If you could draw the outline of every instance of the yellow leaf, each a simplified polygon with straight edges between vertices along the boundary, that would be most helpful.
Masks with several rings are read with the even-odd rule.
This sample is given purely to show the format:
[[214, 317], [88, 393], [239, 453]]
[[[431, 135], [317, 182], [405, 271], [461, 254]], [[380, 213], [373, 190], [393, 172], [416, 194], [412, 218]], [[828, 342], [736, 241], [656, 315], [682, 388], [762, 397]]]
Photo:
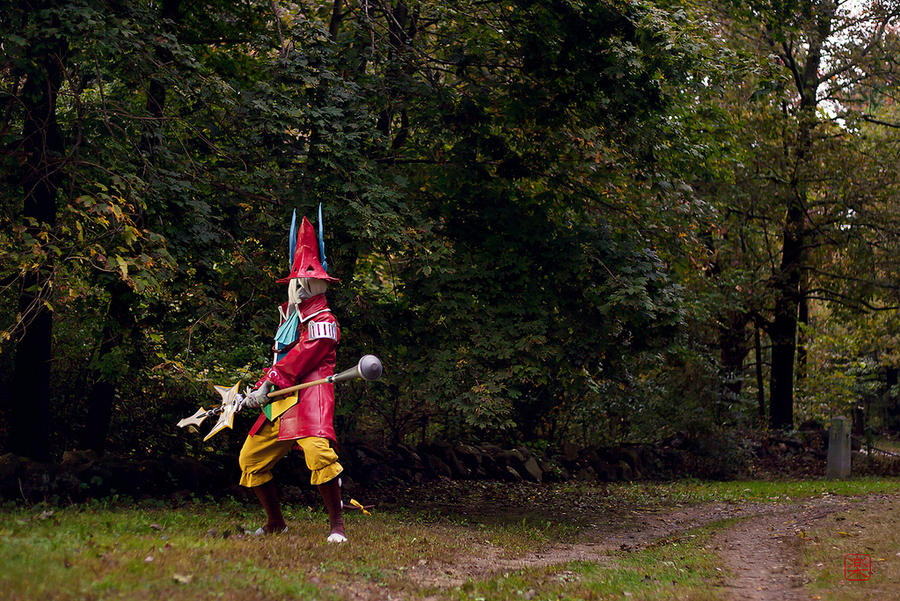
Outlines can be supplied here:
[[124, 258], [123, 259], [120, 255], [116, 255], [116, 261], [118, 266], [121, 271], [123, 279], [127, 279], [128, 275], [128, 265]]

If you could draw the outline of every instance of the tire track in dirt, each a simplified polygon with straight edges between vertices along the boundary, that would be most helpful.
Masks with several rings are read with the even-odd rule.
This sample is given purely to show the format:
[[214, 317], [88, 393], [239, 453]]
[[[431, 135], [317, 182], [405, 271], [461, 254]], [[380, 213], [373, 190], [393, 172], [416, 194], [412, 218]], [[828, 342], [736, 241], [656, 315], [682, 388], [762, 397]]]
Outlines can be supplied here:
[[791, 514], [783, 510], [753, 517], [715, 535], [713, 548], [720, 556], [729, 576], [722, 585], [726, 590], [727, 597], [743, 601], [766, 601], [770, 600], [791, 601], [804, 599], [802, 589], [804, 579], [802, 573], [798, 573], [797, 550], [792, 546], [790, 537], [796, 537], [798, 532], [790, 532], [789, 522], [798, 523], [791, 518]]
[[407, 576], [420, 587], [448, 588], [458, 586], [470, 579], [477, 580], [512, 571], [545, 567], [575, 561], [608, 561], [612, 553], [619, 551], [635, 551], [661, 540], [707, 524], [727, 519], [748, 517], [764, 511], [772, 505], [761, 503], [713, 503], [695, 506], [630, 512], [629, 516], [624, 516], [619, 528], [601, 527], [589, 529], [579, 535], [580, 542], [557, 544], [536, 552], [513, 558], [503, 556], [502, 550], [488, 544], [479, 545], [464, 556], [459, 556], [439, 565], [412, 566], [406, 569]]
[[[742, 601], [804, 601], [809, 598], [803, 589], [805, 581], [800, 560], [800, 541], [803, 534], [819, 520], [852, 507], [881, 502], [898, 495], [875, 495], [848, 497], [828, 494], [794, 502], [710, 503], [693, 506], [629, 511], [617, 528], [607, 525], [590, 528], [580, 534], [578, 542], [556, 544], [535, 552], [516, 557], [505, 556], [502, 548], [485, 543], [439, 563], [419, 564], [402, 568], [402, 580], [414, 590], [437, 589], [430, 599], [443, 598], [441, 592], [463, 585], [467, 580], [480, 581], [519, 570], [536, 569], [578, 561], [605, 562], [613, 560], [616, 552], [635, 552], [703, 526], [726, 520], [736, 521], [710, 537], [707, 547], [721, 556], [723, 575], [721, 582], [712, 584], [722, 591], [722, 597]], [[405, 599], [408, 595], [398, 590], [387, 596], [384, 589], [369, 583], [354, 588], [348, 598], [360, 601], [375, 599]]]
[[822, 497], [801, 501], [794, 505], [778, 507], [751, 517], [713, 536], [709, 544], [719, 553], [730, 575], [722, 584], [727, 596], [737, 601], [793, 601], [806, 600], [810, 596], [803, 590], [807, 580], [802, 568], [800, 541], [806, 530], [816, 525], [817, 521], [850, 508], [883, 502], [892, 495], [870, 495], [863, 497]]
[[576, 561], [604, 562], [610, 560], [613, 553], [638, 551], [658, 542], [702, 526], [725, 520], [737, 520], [736, 524], [715, 535], [709, 545], [722, 556], [724, 566], [732, 576], [726, 577], [722, 585], [735, 599], [765, 600], [774, 599], [800, 599], [795, 593], [804, 582], [798, 573], [796, 540], [799, 532], [815, 521], [846, 508], [861, 498], [826, 495], [793, 503], [712, 503], [680, 508], [632, 511], [628, 519], [623, 519], [622, 528], [593, 528], [579, 535], [580, 542], [558, 544], [518, 557], [505, 557], [501, 549], [488, 544], [479, 545], [463, 556], [457, 556], [437, 565], [415, 565], [405, 569], [406, 576], [416, 587], [445, 589], [460, 586], [468, 580], [481, 580], [518, 570], [540, 568]]

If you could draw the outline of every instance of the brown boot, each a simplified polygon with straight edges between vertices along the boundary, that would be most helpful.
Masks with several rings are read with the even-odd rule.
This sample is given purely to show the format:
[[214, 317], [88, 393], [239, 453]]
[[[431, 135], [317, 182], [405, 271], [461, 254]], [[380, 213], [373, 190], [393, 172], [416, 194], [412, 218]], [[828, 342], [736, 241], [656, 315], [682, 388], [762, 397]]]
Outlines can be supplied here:
[[328, 542], [341, 543], [347, 540], [344, 529], [342, 517], [342, 505], [340, 483], [339, 478], [335, 478], [324, 484], [319, 485], [318, 487], [329, 515], [330, 525], [330, 534], [327, 539]]
[[262, 527], [253, 533], [259, 535], [285, 532], [287, 528], [281, 510], [278, 492], [274, 481], [270, 481], [262, 485], [252, 487], [267, 515], [267, 523]]

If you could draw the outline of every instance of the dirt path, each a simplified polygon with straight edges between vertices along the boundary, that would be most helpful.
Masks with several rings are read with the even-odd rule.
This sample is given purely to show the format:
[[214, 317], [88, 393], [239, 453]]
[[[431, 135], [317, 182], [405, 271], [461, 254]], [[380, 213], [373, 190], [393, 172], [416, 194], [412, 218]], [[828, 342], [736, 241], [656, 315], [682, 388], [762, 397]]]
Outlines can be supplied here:
[[[802, 538], [822, 520], [851, 508], [884, 503], [886, 498], [897, 499], [897, 495], [875, 495], [864, 497], [849, 497], [825, 495], [795, 502], [787, 499], [768, 503], [713, 503], [684, 507], [628, 510], [613, 524], [608, 520], [581, 533], [577, 541], [549, 546], [537, 552], [515, 557], [507, 556], [502, 549], [486, 542], [439, 563], [419, 563], [401, 568], [402, 578], [412, 590], [433, 589], [433, 599], [444, 598], [442, 592], [462, 585], [469, 580], [479, 581], [516, 571], [558, 565], [573, 561], [612, 562], [618, 552], [632, 552], [683, 534], [695, 528], [727, 520], [734, 521], [713, 534], [706, 545], [721, 558], [724, 579], [715, 585], [721, 593], [720, 598], [736, 601], [808, 601], [800, 556]], [[385, 598], [385, 590], [370, 582], [356, 587], [347, 598], [360, 601]], [[403, 599], [408, 595], [398, 591], [390, 598]]]
[[803, 588], [807, 581], [800, 567], [801, 541], [807, 531], [816, 527], [820, 521], [852, 507], [864, 508], [884, 503], [897, 496], [876, 494], [865, 497], [828, 497], [805, 500], [794, 505], [775, 507], [738, 523], [716, 535], [711, 542], [732, 575], [724, 584], [728, 597], [735, 600], [760, 601], [780, 600], [790, 601], [809, 599]]
[[801, 532], [809, 528], [814, 522], [861, 501], [828, 495], [794, 503], [718, 503], [649, 512], [634, 511], [623, 517], [619, 528], [604, 527], [591, 529], [580, 536], [581, 542], [556, 545], [535, 553], [513, 558], [503, 557], [501, 550], [487, 544], [471, 549], [470, 553], [439, 565], [418, 565], [409, 567], [405, 573], [417, 586], [444, 588], [459, 586], [469, 579], [477, 580], [517, 570], [562, 564], [571, 561], [609, 561], [612, 552], [640, 550], [653, 543], [704, 525], [733, 518], [737, 523], [712, 537], [711, 547], [720, 554], [730, 576], [723, 584], [727, 598], [756, 601], [775, 599], [788, 601], [802, 599], [803, 576], [799, 574], [796, 543]]
[[731, 575], [724, 584], [727, 596], [735, 600], [758, 601], [797, 601], [808, 598], [802, 589], [806, 579], [800, 568], [798, 541], [819, 520], [847, 508], [852, 503], [850, 499], [838, 497], [827, 497], [808, 500], [794, 505], [771, 507], [767, 510], [740, 522], [714, 536], [711, 543], [722, 558], [724, 566]]
[[653, 512], [631, 511], [629, 516], [622, 516], [622, 520], [618, 527], [612, 529], [607, 526], [591, 529], [579, 536], [580, 542], [565, 544], [557, 544], [541, 551], [514, 558], [503, 557], [501, 549], [485, 544], [471, 549], [469, 554], [436, 566], [420, 565], [408, 568], [407, 574], [417, 585], [444, 588], [458, 586], [470, 579], [484, 579], [493, 575], [523, 569], [544, 567], [573, 561], [607, 561], [612, 552], [623, 550], [627, 551], [640, 549], [653, 542], [706, 524], [725, 519], [743, 517], [762, 511], [767, 506], [763, 504], [730, 504], [718, 503]]

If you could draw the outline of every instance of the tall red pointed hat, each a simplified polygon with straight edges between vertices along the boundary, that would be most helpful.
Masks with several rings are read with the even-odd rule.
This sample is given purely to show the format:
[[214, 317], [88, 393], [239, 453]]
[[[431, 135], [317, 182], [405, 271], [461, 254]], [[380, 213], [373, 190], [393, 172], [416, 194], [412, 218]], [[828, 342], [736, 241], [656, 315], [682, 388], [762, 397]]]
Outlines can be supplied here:
[[340, 280], [327, 274], [320, 261], [318, 250], [318, 243], [313, 225], [304, 217], [300, 226], [290, 274], [278, 280], [277, 283], [285, 283], [294, 278], [306, 278], [319, 279], [331, 282], [335, 282]]

